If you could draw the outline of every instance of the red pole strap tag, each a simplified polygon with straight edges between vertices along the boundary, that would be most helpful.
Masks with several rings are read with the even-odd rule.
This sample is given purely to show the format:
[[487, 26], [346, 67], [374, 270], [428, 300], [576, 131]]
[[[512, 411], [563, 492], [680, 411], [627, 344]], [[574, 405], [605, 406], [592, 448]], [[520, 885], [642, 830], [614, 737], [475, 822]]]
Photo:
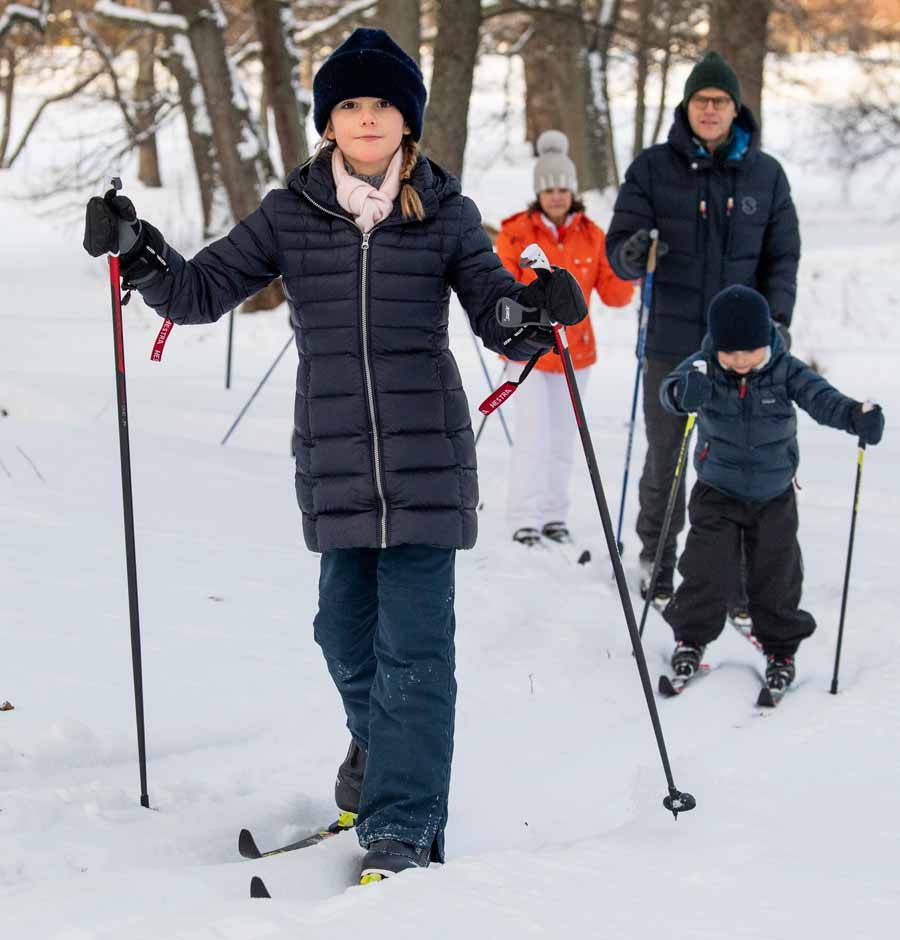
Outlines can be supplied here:
[[496, 390], [491, 393], [479, 406], [480, 413], [486, 416], [494, 412], [515, 392], [518, 387], [527, 377], [534, 367], [537, 361], [548, 350], [538, 350], [528, 361], [522, 370], [517, 381], [507, 381]]
[[495, 391], [479, 405], [479, 409], [480, 413], [487, 416], [496, 410], [515, 392], [518, 387], [519, 382], [507, 381]]
[[151, 355], [151, 361], [159, 362], [162, 358], [163, 352], [166, 342], [174, 324], [171, 319], [166, 318], [163, 323], [156, 338]]

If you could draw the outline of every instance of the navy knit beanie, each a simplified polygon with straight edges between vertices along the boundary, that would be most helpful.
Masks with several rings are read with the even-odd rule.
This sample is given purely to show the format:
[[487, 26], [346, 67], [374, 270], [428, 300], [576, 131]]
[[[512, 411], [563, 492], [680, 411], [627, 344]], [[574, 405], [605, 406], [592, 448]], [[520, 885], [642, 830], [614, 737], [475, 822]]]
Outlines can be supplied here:
[[711, 301], [708, 313], [708, 329], [716, 351], [730, 352], [755, 350], [770, 345], [772, 324], [768, 302], [759, 292], [746, 286], [736, 285], [721, 290]]
[[327, 58], [314, 77], [313, 88], [315, 126], [320, 135], [324, 134], [332, 109], [343, 100], [356, 97], [374, 97], [386, 99], [399, 109], [416, 140], [420, 139], [423, 127], [423, 117], [427, 93], [419, 66], [383, 29], [358, 28]]
[[738, 110], [741, 106], [741, 92], [739, 80], [733, 69], [719, 53], [712, 51], [707, 53], [701, 61], [694, 66], [687, 79], [684, 90], [683, 102], [686, 107], [693, 95], [701, 89], [711, 87], [721, 89], [731, 96]]

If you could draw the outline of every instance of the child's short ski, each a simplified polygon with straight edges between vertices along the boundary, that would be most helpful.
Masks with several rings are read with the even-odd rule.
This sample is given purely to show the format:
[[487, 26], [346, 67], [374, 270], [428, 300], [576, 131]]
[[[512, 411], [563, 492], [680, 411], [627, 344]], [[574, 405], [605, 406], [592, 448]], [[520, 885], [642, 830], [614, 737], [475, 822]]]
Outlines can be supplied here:
[[760, 691], [756, 703], [758, 707], [774, 708], [779, 704], [787, 690], [787, 687], [779, 689], [768, 686], [763, 686]]
[[263, 880], [257, 876], [253, 876], [250, 885], [250, 898], [272, 898]]
[[354, 826], [356, 819], [356, 813], [342, 812], [336, 821], [325, 828], [317, 831], [295, 842], [265, 851], [259, 849], [253, 836], [248, 829], [242, 829], [239, 835], [239, 852], [244, 858], [253, 859], [268, 857], [304, 848], [317, 844]]
[[687, 676], [674, 675], [664, 674], [660, 676], [658, 686], [659, 692], [665, 697], [673, 697], [682, 693], [687, 686], [694, 680], [708, 673], [711, 667], [708, 664], [702, 663], [699, 669]]

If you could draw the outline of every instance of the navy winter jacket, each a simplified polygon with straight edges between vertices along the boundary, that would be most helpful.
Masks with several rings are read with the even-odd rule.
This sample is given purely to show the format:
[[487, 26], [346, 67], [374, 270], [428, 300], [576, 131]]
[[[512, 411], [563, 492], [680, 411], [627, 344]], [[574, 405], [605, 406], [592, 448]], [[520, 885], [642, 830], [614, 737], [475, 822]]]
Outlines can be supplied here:
[[494, 254], [474, 203], [461, 195], [457, 179], [421, 157], [411, 179], [424, 204], [425, 220], [404, 220], [396, 203], [392, 214], [364, 236], [337, 202], [329, 159], [319, 158], [293, 172], [286, 187], [268, 193], [257, 210], [188, 262], [168, 245], [162, 251], [170, 269], [134, 282], [147, 303], [177, 323], [209, 323], [282, 275], [299, 356], [295, 405], [296, 490], [306, 543], [312, 551], [419, 544], [450, 548], [470, 548], [477, 538], [476, 456], [467, 400], [447, 336], [450, 288], [456, 291], [473, 329], [487, 347], [521, 361], [542, 347], [524, 336], [504, 349], [501, 342], [510, 335], [494, 319], [495, 302], [503, 296], [516, 297], [523, 290]]
[[679, 105], [666, 143], [647, 148], [631, 164], [617, 198], [605, 245], [612, 268], [624, 279], [638, 274], [624, 266], [620, 256], [623, 243], [637, 230], [659, 228], [660, 238], [668, 244], [669, 252], [660, 259], [654, 278], [646, 348], [652, 358], [681, 358], [699, 347], [706, 332], [706, 314], [711, 298], [727, 285], [741, 284], [755, 288], [766, 297], [774, 318], [789, 326], [794, 305], [800, 249], [798, 223], [787, 179], [778, 161], [759, 149], [759, 128], [750, 110], [743, 105], [734, 123], [731, 141], [711, 157], [693, 136], [683, 105]]
[[710, 336], [705, 337], [701, 350], [688, 358], [664, 379], [660, 387], [660, 399], [665, 409], [674, 414], [685, 414], [675, 405], [674, 387], [682, 375], [693, 369], [693, 363], [701, 359], [707, 362], [707, 373], [712, 382], [712, 399], [697, 412], [698, 433], [694, 454], [694, 465], [700, 481], [730, 497], [746, 502], [764, 502], [783, 494], [791, 485], [799, 464], [795, 402], [821, 424], [854, 433], [851, 412], [858, 402], [843, 395], [805, 364], [788, 353], [773, 325], [770, 360], [766, 365], [743, 378], [720, 367]]

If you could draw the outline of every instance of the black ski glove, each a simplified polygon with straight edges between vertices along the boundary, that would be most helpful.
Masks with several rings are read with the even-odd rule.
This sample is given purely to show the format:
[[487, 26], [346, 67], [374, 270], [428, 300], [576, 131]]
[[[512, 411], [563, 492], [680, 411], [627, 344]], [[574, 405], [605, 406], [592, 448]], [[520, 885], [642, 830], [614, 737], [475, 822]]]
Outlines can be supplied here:
[[867, 411], [863, 411], [863, 404], [856, 404], [851, 413], [852, 432], [868, 445], [877, 445], [882, 438], [884, 427], [884, 418], [881, 406], [876, 404]]
[[712, 396], [712, 382], [706, 374], [698, 370], [693, 370], [681, 376], [671, 389], [673, 398], [679, 409], [689, 413], [695, 412], [710, 401]]
[[572, 274], [563, 268], [555, 268], [549, 277], [540, 277], [525, 288], [517, 299], [520, 304], [545, 310], [551, 320], [567, 326], [579, 323], [588, 315], [588, 309], [581, 288]]
[[83, 245], [86, 251], [93, 257], [98, 257], [104, 254], [118, 253], [123, 260], [129, 255], [136, 255], [140, 250], [143, 234], [141, 221], [137, 217], [135, 207], [129, 198], [117, 194], [115, 189], [111, 189], [102, 197], [96, 196], [91, 198], [87, 204]]
[[[645, 272], [650, 251], [651, 239], [649, 231], [641, 228], [630, 236], [620, 249], [620, 260], [622, 267], [626, 270], [630, 277], [635, 279], [641, 277]], [[670, 250], [666, 241], [658, 240], [657, 249], [657, 259], [661, 258]]]

